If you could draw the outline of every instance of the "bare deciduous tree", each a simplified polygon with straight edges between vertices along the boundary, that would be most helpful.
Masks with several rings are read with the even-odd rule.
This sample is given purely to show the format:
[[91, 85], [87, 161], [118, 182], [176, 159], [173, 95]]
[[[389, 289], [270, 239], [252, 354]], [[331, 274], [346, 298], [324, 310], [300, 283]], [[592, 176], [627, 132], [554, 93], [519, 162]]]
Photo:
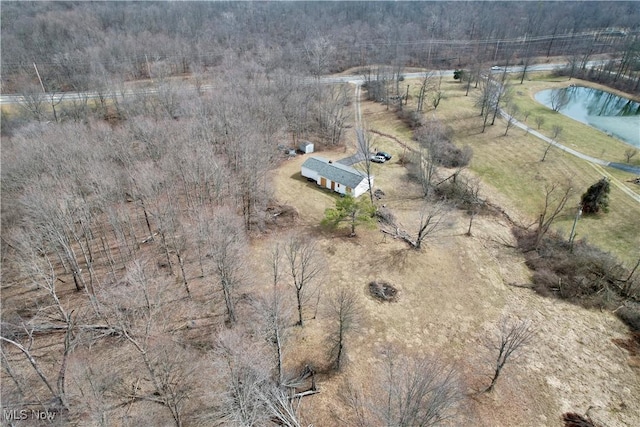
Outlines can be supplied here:
[[372, 204], [374, 200], [373, 183], [373, 173], [372, 175], [373, 163], [371, 158], [374, 140], [371, 134], [367, 133], [362, 129], [356, 129], [357, 147], [358, 154], [362, 160], [357, 167], [360, 171], [366, 175], [369, 187], [368, 190], [370, 200]]
[[443, 202], [437, 202], [433, 204], [425, 203], [420, 212], [420, 218], [418, 230], [415, 239], [414, 246], [416, 249], [420, 249], [424, 240], [429, 236], [432, 235], [443, 228], [446, 224], [444, 220], [449, 212], [449, 207]]
[[223, 294], [228, 322], [233, 325], [236, 321], [236, 314], [235, 305], [237, 296], [238, 288], [242, 283], [244, 279], [245, 265], [245, 260], [243, 254], [244, 246], [246, 241], [244, 230], [237, 216], [228, 210], [221, 210], [216, 216], [215, 220], [214, 235], [212, 238], [212, 257], [214, 261], [217, 278]]
[[270, 386], [263, 393], [266, 408], [271, 417], [272, 422], [285, 427], [302, 427], [303, 425], [299, 420], [297, 409], [299, 403], [299, 399], [292, 399], [287, 391], [281, 387], [275, 386]]
[[511, 100], [512, 94], [511, 87], [507, 80], [506, 68], [505, 66], [505, 71], [502, 73], [500, 82], [494, 82], [495, 86], [494, 97], [492, 106], [493, 112], [492, 118], [491, 125], [494, 125], [497, 116], [501, 106], [503, 103], [507, 103]]
[[436, 359], [426, 357], [420, 358], [412, 358], [387, 349], [382, 353], [382, 363], [376, 367], [376, 375], [372, 375], [375, 385], [367, 387], [368, 392], [361, 388], [348, 384], [345, 400], [352, 410], [350, 424], [361, 426], [383, 425], [404, 427], [421, 426], [427, 427], [454, 424], [461, 419], [461, 406], [464, 398], [457, 372], [451, 367]]
[[340, 370], [343, 365], [343, 361], [346, 354], [346, 349], [348, 336], [359, 328], [359, 322], [362, 314], [357, 294], [352, 288], [342, 287], [329, 296], [327, 304], [327, 314], [333, 324], [327, 339], [329, 345], [328, 349], [330, 362], [335, 370]]
[[261, 310], [264, 315], [265, 328], [266, 328], [267, 341], [272, 343], [276, 351], [276, 370], [275, 381], [279, 386], [283, 384], [284, 378], [284, 366], [285, 346], [288, 334], [287, 329], [290, 324], [291, 314], [287, 308], [284, 291], [281, 288], [281, 284], [284, 266], [281, 246], [277, 245], [272, 249], [269, 260], [271, 269], [272, 289], [262, 302]]
[[480, 92], [477, 96], [475, 103], [480, 109], [480, 116], [482, 117], [483, 123], [482, 132], [485, 131], [491, 112], [496, 104], [496, 99], [498, 95], [499, 85], [492, 79], [491, 75], [485, 79], [480, 79]]
[[634, 148], [630, 148], [625, 150], [625, 154], [626, 162], [629, 163], [630, 163], [632, 158], [636, 156], [638, 154], [639, 150]]
[[427, 92], [432, 86], [433, 72], [427, 72], [423, 78], [420, 86], [418, 96], [417, 95], [416, 111], [419, 112], [423, 111], [424, 101]]
[[128, 365], [135, 366], [140, 363], [140, 369], [130, 374], [142, 380], [138, 382], [141, 386], [131, 388], [127, 379], [121, 377], [120, 386], [116, 388], [116, 394], [124, 400], [134, 402], [138, 401], [156, 403], [169, 410], [176, 427], [183, 425], [183, 409], [189, 398], [193, 380], [197, 365], [192, 363], [193, 355], [187, 355], [183, 349], [173, 341], [166, 336], [167, 321], [170, 317], [169, 307], [166, 303], [165, 287], [152, 278], [155, 274], [145, 261], [134, 261], [128, 268], [127, 285], [106, 290], [100, 294], [102, 316], [135, 350], [136, 357], [129, 361]]
[[567, 89], [563, 88], [564, 89], [559, 89], [553, 90], [550, 97], [550, 101], [552, 110], [556, 112], [565, 107], [569, 103], [570, 99], [570, 95]]
[[501, 322], [499, 332], [497, 337], [497, 341], [493, 343], [493, 349], [497, 352], [494, 369], [490, 385], [483, 392], [488, 392], [492, 391], [497, 381], [502, 370], [508, 361], [516, 358], [518, 352], [524, 349], [524, 347], [531, 343], [534, 336], [534, 332], [530, 321], [521, 321], [514, 323], [508, 323], [504, 318]]
[[476, 55], [473, 60], [472, 64], [468, 72], [466, 77], [467, 79], [467, 83], [465, 91], [465, 96], [468, 96], [472, 83], [475, 83], [474, 89], [475, 87], [476, 89], [482, 77], [482, 72], [483, 70], [482, 65], [479, 61], [477, 55]]
[[20, 91], [21, 98], [18, 104], [21, 110], [37, 121], [42, 121], [46, 119], [45, 104], [45, 96], [42, 92], [42, 88], [33, 84], [27, 83], [24, 84]]
[[506, 120], [506, 124], [504, 136], [507, 136], [508, 131], [515, 125], [517, 120], [516, 116], [519, 112], [519, 107], [516, 105], [511, 103], [507, 106], [506, 110], [507, 114]]
[[178, 95], [179, 91], [183, 89], [177, 86], [171, 79], [164, 75], [155, 80], [156, 88], [155, 86], [156, 93], [155, 98], [168, 118], [175, 119], [178, 117], [180, 106], [180, 101]]
[[[69, 409], [69, 400], [67, 396], [67, 367], [70, 356], [76, 345], [76, 328], [77, 314], [72, 310], [66, 309], [59, 298], [56, 286], [59, 279], [56, 273], [54, 265], [46, 252], [31, 241], [25, 240], [19, 243], [23, 269], [34, 286], [45, 291], [48, 296], [47, 304], [37, 310], [36, 314], [27, 322], [23, 320], [21, 326], [23, 330], [12, 339], [2, 336], [1, 340], [11, 344], [22, 352], [54, 398], [53, 405], [62, 409]], [[36, 334], [46, 334], [63, 330], [64, 336], [62, 342], [63, 346], [57, 378], [55, 390], [46, 378], [44, 371], [40, 366], [43, 362], [37, 359], [32, 348]], [[27, 337], [29, 343], [25, 346], [18, 342], [20, 337]]]
[[562, 126], [557, 125], [553, 125], [552, 128], [552, 139], [557, 140], [558, 136], [559, 137], [563, 130]]
[[317, 79], [319, 79], [321, 75], [325, 74], [331, 64], [330, 61], [336, 52], [336, 47], [332, 44], [330, 40], [322, 36], [316, 38], [312, 38], [311, 42], [305, 44], [304, 48], [305, 58], [308, 62], [309, 68], [313, 76]]
[[416, 135], [417, 140], [419, 144], [419, 148], [415, 155], [415, 160], [413, 163], [415, 166], [414, 174], [422, 186], [423, 194], [425, 198], [430, 196], [433, 185], [433, 180], [435, 176], [440, 159], [443, 139], [445, 138], [443, 125], [434, 118], [427, 123]]
[[[553, 125], [552, 128], [552, 139], [555, 141], [559, 136], [562, 132], [563, 128], [561, 126], [557, 125]], [[554, 146], [554, 144], [550, 143], [545, 147], [543, 154], [543, 155], [540, 161], [540, 162], [544, 162], [545, 161], [547, 156], [550, 151]]]
[[553, 183], [545, 186], [545, 199], [543, 209], [539, 217], [534, 246], [536, 249], [549, 230], [553, 222], [562, 211], [573, 191], [573, 189], [570, 183], [562, 186], [557, 183]]
[[303, 326], [303, 309], [313, 295], [319, 296], [320, 290], [316, 288], [322, 269], [319, 247], [315, 241], [302, 236], [294, 235], [289, 238], [285, 245], [284, 250], [296, 297], [298, 318], [297, 325]]
[[444, 90], [443, 92], [441, 88], [442, 80], [442, 75], [440, 75], [437, 84], [436, 83], [435, 91], [432, 98], [432, 104], [434, 108], [434, 110], [436, 110], [444, 96]]
[[545, 161], [547, 156], [550, 151], [554, 146], [553, 144], [549, 143], [548, 143], [545, 148], [543, 152], [543, 154], [540, 160], [540, 162], [544, 162]]
[[320, 109], [320, 121], [319, 123], [321, 131], [330, 145], [336, 145], [340, 143], [347, 120], [350, 118], [351, 110], [346, 108], [349, 102], [349, 97], [346, 86], [326, 88], [320, 92], [321, 101], [318, 108]]
[[239, 327], [232, 330], [226, 330], [219, 333], [214, 351], [216, 355], [215, 363], [217, 369], [221, 374], [219, 381], [223, 387], [215, 404], [215, 415], [216, 419], [230, 425], [247, 426], [260, 426], [269, 424], [270, 415], [266, 406], [263, 392], [269, 385], [270, 370], [268, 364], [269, 358], [263, 353], [265, 349], [249, 338], [247, 333]]
[[[4, 336], [0, 336], [0, 341], [10, 344], [21, 352], [34, 370], [51, 395], [47, 403], [57, 410], [68, 410], [70, 405], [66, 388], [66, 379], [67, 367], [69, 356], [75, 345], [73, 341], [74, 325], [74, 318], [71, 312], [66, 315], [66, 319], [63, 351], [55, 387], [45, 373], [43, 366], [43, 360], [36, 359], [36, 354], [32, 348], [34, 337], [35, 327], [23, 323], [23, 332], [19, 335], [24, 335], [27, 339], [27, 345], [23, 344], [18, 341]], [[18, 377], [15, 373], [9, 373], [20, 390]], [[6, 358], [5, 351], [1, 350], [4, 358]], [[10, 369], [7, 362], [6, 370]], [[42, 402], [41, 397], [35, 397]], [[46, 317], [46, 313], [42, 315]]]
[[466, 192], [468, 196], [468, 200], [466, 202], [469, 207], [468, 211], [469, 217], [469, 224], [467, 232], [467, 236], [472, 236], [472, 225], [475, 218], [480, 208], [485, 202], [481, 199], [479, 195], [480, 189], [480, 179], [474, 179], [466, 182]]

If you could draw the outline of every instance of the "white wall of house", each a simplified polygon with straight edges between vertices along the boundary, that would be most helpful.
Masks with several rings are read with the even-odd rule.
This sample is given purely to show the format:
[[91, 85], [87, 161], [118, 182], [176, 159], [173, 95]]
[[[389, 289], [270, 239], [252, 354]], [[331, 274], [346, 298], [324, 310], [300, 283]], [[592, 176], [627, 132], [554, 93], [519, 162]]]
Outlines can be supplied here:
[[301, 173], [303, 177], [314, 179], [318, 184], [320, 183], [318, 173], [315, 171], [311, 169], [304, 167], [301, 168]]
[[[369, 183], [366, 177], [365, 177], [356, 188], [354, 188], [352, 192], [352, 196], [357, 198], [358, 197], [368, 191], [369, 187]], [[371, 184], [371, 186], [373, 186], [374, 180], [373, 176], [370, 178]]]
[[[333, 182], [326, 178], [326, 182], [325, 187], [341, 194], [347, 194], [347, 187], [337, 182], [333, 183], [333, 187], [332, 188], [332, 183]], [[322, 185], [322, 182], [319, 182], [319, 185]]]

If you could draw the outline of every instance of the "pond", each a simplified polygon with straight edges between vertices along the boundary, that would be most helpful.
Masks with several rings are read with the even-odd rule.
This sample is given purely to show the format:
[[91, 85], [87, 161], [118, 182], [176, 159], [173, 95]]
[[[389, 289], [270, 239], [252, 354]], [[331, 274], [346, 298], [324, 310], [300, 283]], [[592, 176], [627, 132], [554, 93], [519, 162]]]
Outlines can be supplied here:
[[587, 124], [636, 147], [640, 147], [640, 103], [606, 92], [597, 89], [573, 85], [566, 88], [558, 89], [550, 89], [539, 92], [535, 95], [535, 99], [542, 104], [578, 121]]

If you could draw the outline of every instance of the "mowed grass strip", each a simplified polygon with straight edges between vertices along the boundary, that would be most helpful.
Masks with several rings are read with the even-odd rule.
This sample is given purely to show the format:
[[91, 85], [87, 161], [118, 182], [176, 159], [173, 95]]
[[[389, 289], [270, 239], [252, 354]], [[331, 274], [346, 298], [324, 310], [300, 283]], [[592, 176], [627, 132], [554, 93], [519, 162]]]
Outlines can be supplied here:
[[[474, 155], [470, 168], [486, 183], [508, 199], [517, 210], [528, 219], [527, 225], [535, 223], [544, 205], [545, 187], [554, 183], [562, 185], [570, 182], [575, 191], [555, 225], [556, 229], [568, 237], [581, 195], [605, 174], [638, 193], [640, 189], [637, 185], [629, 183], [634, 175], [609, 168], [600, 168], [553, 147], [548, 152], [545, 161], [541, 161], [548, 144], [518, 128], [512, 128], [505, 137], [505, 121], [499, 118], [481, 134], [482, 121], [474, 104], [479, 90], [472, 87], [469, 96], [465, 96], [465, 85], [444, 77], [441, 87], [445, 95], [436, 111], [425, 101], [425, 116], [434, 115], [453, 131], [455, 143], [461, 147], [467, 145], [474, 149]], [[640, 204], [612, 184], [609, 213], [593, 216], [583, 216], [577, 223], [576, 238], [584, 238], [602, 249], [613, 253], [628, 266], [632, 266], [640, 255]], [[590, 155], [612, 161], [621, 161], [627, 145], [591, 128], [536, 104], [529, 94], [560, 84], [568, 84], [564, 82], [525, 81], [523, 85], [517, 84], [513, 93], [518, 103], [522, 100], [521, 112], [529, 108], [533, 111], [528, 120], [529, 127], [535, 128], [534, 114], [546, 113], [545, 122], [540, 131], [545, 134], [555, 123], [564, 129], [558, 142]], [[412, 144], [411, 137], [402, 122], [381, 112], [387, 108], [366, 103], [362, 106], [378, 112], [368, 117], [368, 128], [392, 133], [402, 141]], [[409, 81], [411, 95], [405, 108], [415, 109], [415, 100], [419, 85], [417, 81]]]

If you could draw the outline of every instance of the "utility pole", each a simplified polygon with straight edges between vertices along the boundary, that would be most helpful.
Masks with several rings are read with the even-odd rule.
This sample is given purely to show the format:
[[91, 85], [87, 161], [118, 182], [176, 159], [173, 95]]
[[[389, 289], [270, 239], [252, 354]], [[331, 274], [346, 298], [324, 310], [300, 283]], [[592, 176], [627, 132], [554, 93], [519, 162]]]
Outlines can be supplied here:
[[569, 243], [572, 251], [573, 249], [573, 243], [575, 236], [575, 231], [578, 219], [581, 217], [582, 213], [582, 206], [579, 206], [573, 223], [569, 239]]
[[[57, 103], [53, 101], [55, 101], [55, 92], [51, 92], [49, 95], [51, 105], [55, 121], [58, 122], [58, 118], [55, 106], [63, 101], [62, 100], [63, 95], [61, 96], [60, 97]], [[37, 76], [44, 94], [47, 95], [47, 93], [40, 75], [35, 62], [33, 62], [33, 65]]]
[[36, 65], [35, 62], [33, 63], [35, 70], [35, 71], [41, 85], [41, 87], [44, 93], [46, 94], [46, 91], [44, 87], [43, 83]]

